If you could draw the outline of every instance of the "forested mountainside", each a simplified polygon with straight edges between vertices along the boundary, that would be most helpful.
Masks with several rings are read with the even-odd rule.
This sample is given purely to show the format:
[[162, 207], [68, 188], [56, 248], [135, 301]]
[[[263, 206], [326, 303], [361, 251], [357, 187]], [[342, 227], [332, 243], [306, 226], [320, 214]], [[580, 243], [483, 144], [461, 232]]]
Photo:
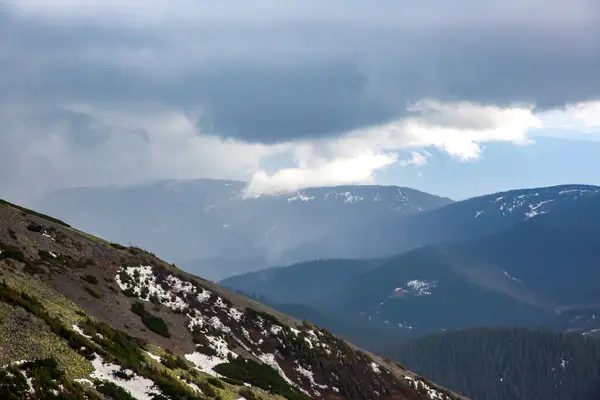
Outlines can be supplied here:
[[[378, 321], [382, 324], [394, 326], [399, 330], [424, 333], [480, 325], [545, 325], [553, 328], [569, 324], [559, 314], [565, 312], [584, 314], [591, 308], [598, 308], [600, 297], [597, 287], [600, 280], [600, 271], [597, 267], [600, 256], [600, 195], [589, 195], [569, 202], [556, 209], [524, 220], [502, 231], [473, 240], [427, 246], [391, 257], [374, 260], [329, 260], [308, 263], [306, 269], [298, 265], [228, 278], [222, 282], [226, 286], [250, 293], [263, 294], [274, 303], [293, 302], [339, 315], [363, 316], [365, 321]], [[596, 328], [594, 319], [585, 324], [566, 328], [589, 332]], [[311, 293], [312, 281], [316, 287], [315, 295]], [[298, 271], [305, 271], [301, 279]], [[444, 208], [455, 207], [457, 203]]]
[[325, 236], [332, 249], [341, 232], [350, 232], [365, 223], [374, 226], [395, 216], [424, 212], [453, 202], [449, 199], [408, 188], [393, 186], [363, 186], [359, 185], [309, 188], [296, 192], [246, 197], [244, 193], [246, 182], [202, 179], [185, 181], [165, 181], [129, 187], [76, 188], [60, 190], [43, 197], [34, 206], [48, 213], [68, 220], [80, 228], [111, 240], [153, 249], [159, 256], [182, 265], [185, 269], [215, 280], [252, 270], [316, 258], [318, 254], [310, 248], [301, 249], [302, 244]]
[[600, 340], [580, 335], [560, 333], [537, 329], [515, 328], [477, 328], [437, 334], [399, 344], [384, 346], [378, 350], [405, 366], [430, 377], [445, 386], [478, 400], [529, 400], [533, 399], [556, 400], [595, 400], [600, 398]]
[[460, 397], [399, 366], [357, 348], [317, 326], [300, 322], [252, 300], [182, 271], [141, 249], [114, 244], [76, 230], [61, 221], [3, 202], [0, 211], [0, 398], [13, 399], [189, 399], [288, 399], [292, 400], [309, 399], [456, 399]]

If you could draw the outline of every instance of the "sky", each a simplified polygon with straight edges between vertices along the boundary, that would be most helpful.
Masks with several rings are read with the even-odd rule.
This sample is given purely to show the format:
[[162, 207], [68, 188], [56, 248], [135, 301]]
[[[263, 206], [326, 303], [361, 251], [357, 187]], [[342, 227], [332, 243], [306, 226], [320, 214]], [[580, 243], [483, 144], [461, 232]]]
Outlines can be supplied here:
[[566, 183], [600, 183], [600, 115], [600, 3], [596, 0], [422, 0], [418, 2], [405, 0], [234, 0], [213, 1], [197, 0], [127, 0], [4, 0], [0, 8], [0, 197], [26, 202], [47, 191], [71, 186], [124, 185], [162, 179], [215, 178], [248, 181], [247, 194], [293, 191], [307, 187], [346, 184], [392, 184], [413, 187], [457, 199], [511, 188]]

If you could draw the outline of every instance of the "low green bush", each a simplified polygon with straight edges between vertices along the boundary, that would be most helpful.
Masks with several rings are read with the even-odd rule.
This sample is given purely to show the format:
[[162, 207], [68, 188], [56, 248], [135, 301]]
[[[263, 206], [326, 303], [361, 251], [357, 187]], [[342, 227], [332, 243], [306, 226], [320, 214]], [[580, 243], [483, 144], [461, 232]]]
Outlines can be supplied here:
[[145, 309], [144, 303], [138, 302], [134, 302], [131, 307], [131, 311], [135, 314], [141, 317], [143, 324], [150, 330], [162, 336], [169, 338], [170, 336], [168, 326], [162, 318], [153, 315]]
[[98, 279], [94, 276], [90, 274], [86, 274], [81, 277], [81, 279], [91, 284], [95, 284], [94, 285], [98, 284]]
[[308, 400], [311, 398], [295, 391], [274, 369], [267, 365], [257, 363], [256, 361], [240, 358], [231, 359], [228, 363], [223, 363], [218, 365], [213, 368], [214, 371], [229, 378], [235, 379], [240, 381], [249, 383], [255, 386], [285, 397], [290, 400]]

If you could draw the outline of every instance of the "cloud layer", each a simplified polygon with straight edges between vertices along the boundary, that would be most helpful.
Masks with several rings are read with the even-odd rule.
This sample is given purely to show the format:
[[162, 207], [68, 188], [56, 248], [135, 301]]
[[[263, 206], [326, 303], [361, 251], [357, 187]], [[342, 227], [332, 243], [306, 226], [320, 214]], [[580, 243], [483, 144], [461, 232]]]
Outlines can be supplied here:
[[[377, 173], [393, 164], [419, 166], [427, 163], [432, 145], [460, 161], [478, 160], [487, 142], [502, 141], [525, 145], [532, 134], [598, 134], [600, 87], [600, 3], [594, 0], [552, 1], [399, 1], [279, 1], [269, 0], [209, 2], [182, 0], [166, 3], [155, 0], [130, 2], [55, 0], [18, 0], [0, 9], [0, 155], [0, 183], [9, 197], [20, 197], [62, 186], [135, 183], [153, 179], [206, 177], [250, 180], [248, 193], [293, 190], [305, 186], [376, 182]], [[408, 158], [397, 150], [407, 150]]]

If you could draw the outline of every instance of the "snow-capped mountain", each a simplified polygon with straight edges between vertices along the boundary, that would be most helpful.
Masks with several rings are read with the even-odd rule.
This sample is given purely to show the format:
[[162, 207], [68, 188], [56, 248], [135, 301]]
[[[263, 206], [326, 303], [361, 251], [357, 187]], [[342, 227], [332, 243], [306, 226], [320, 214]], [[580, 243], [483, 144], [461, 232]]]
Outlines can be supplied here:
[[165, 181], [132, 187], [75, 188], [55, 192], [39, 201], [39, 208], [112, 241], [135, 240], [133, 244], [149, 249], [166, 258], [214, 279], [218, 279], [228, 275], [275, 264], [284, 264], [319, 257], [319, 253], [309, 248], [300, 248], [304, 244], [325, 237], [323, 243], [333, 240], [343, 232], [348, 232], [367, 224], [372, 226], [400, 215], [416, 214], [449, 204], [451, 200], [411, 189], [393, 186], [345, 186], [325, 188], [310, 188], [291, 193], [250, 196], [244, 194], [245, 183], [237, 181], [207, 180]]
[[[600, 197], [596, 188], [569, 186], [509, 192], [460, 202], [429, 212], [405, 218], [404, 225], [395, 226], [396, 235], [390, 230], [384, 234], [401, 240], [403, 230], [413, 234], [413, 246], [418, 247], [418, 239], [427, 245], [402, 253], [377, 260], [316, 262], [305, 268], [300, 265], [231, 277], [221, 282], [226, 286], [246, 292], [264, 295], [275, 303], [295, 302], [341, 315], [345, 313], [364, 316], [366, 321], [377, 321], [402, 329], [428, 331], [489, 324], [528, 324], [543, 323], [558, 313], [568, 312], [583, 315], [600, 304], [598, 261], [600, 257]], [[589, 334], [597, 333], [592, 316], [589, 325], [563, 323], [565, 330], [578, 329]], [[545, 211], [533, 216], [526, 212], [541, 203], [537, 210]], [[479, 217], [475, 218], [473, 210], [485, 210]], [[305, 276], [298, 276], [302, 267]]]
[[579, 199], [585, 199], [600, 194], [600, 187], [585, 185], [565, 185], [531, 189], [516, 190], [488, 195], [471, 199], [464, 202], [456, 203], [454, 210], [466, 211], [466, 208], [476, 208], [472, 218], [483, 219], [490, 217], [493, 218], [500, 216], [505, 217], [509, 216], [516, 219], [527, 219], [550, 212], [554, 209]]
[[[389, 256], [433, 243], [456, 242], [474, 239], [498, 232], [520, 223], [561, 209], [566, 206], [577, 204], [600, 195], [600, 187], [585, 185], [563, 185], [550, 187], [514, 190], [482, 196], [452, 203], [426, 212], [410, 215], [396, 215], [370, 228], [367, 223], [361, 228], [346, 232], [333, 247], [329, 241], [324, 245], [322, 257], [345, 257], [338, 250], [348, 249], [347, 257], [359, 258]], [[318, 239], [305, 246], [317, 248], [322, 239]]]

